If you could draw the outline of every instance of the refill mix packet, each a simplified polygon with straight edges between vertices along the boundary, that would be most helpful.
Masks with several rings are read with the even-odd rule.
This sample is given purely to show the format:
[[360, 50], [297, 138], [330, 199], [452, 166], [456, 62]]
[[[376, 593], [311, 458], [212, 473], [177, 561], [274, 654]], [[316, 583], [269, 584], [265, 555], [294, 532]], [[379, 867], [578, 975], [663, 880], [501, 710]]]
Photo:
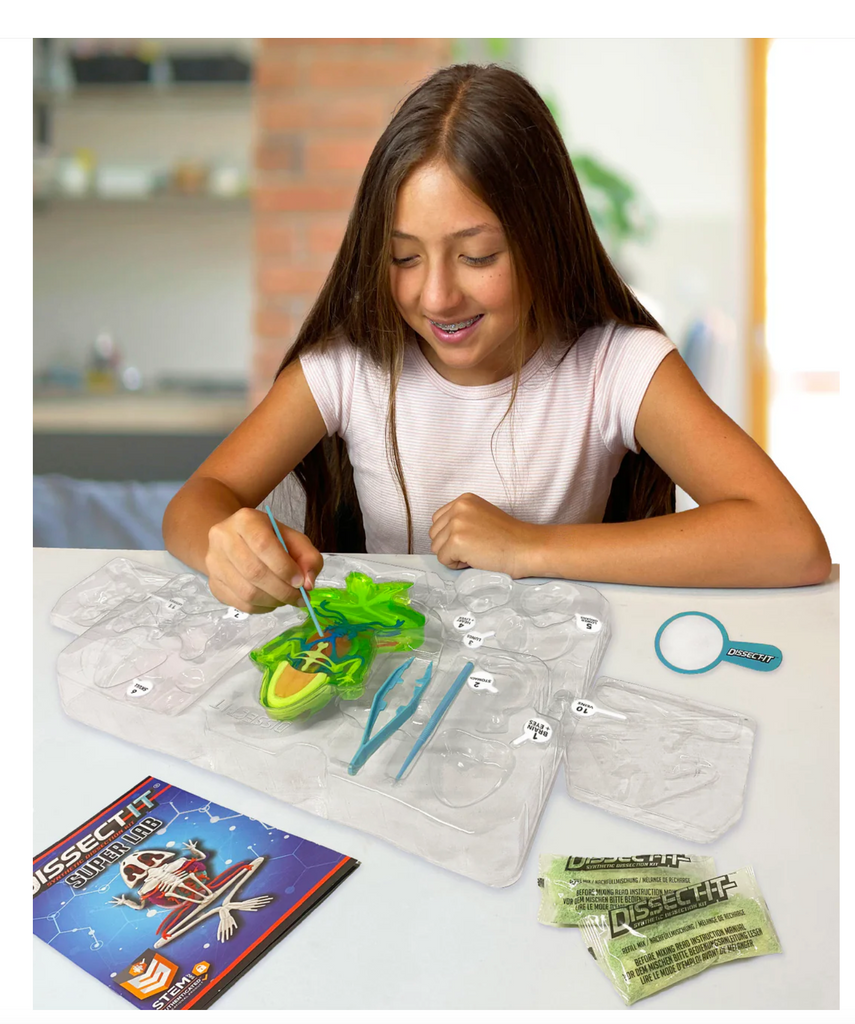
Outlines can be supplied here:
[[543, 854], [539, 858], [538, 885], [541, 889], [541, 901], [538, 916], [539, 923], [560, 927], [578, 926], [583, 917], [592, 914], [605, 914], [612, 910], [712, 877], [716, 872], [713, 858], [676, 854], [654, 854], [612, 858], [596, 858]]
[[661, 893], [631, 905], [613, 909], [606, 913], [586, 916], [579, 924], [589, 951], [627, 1004], [631, 1004], [716, 965], [739, 959], [781, 952], [779, 940], [751, 868], [745, 867], [734, 872], [718, 875], [680, 889]]
[[357, 867], [359, 861], [221, 806], [151, 776], [33, 859], [33, 934], [141, 1010], [204, 1010]]

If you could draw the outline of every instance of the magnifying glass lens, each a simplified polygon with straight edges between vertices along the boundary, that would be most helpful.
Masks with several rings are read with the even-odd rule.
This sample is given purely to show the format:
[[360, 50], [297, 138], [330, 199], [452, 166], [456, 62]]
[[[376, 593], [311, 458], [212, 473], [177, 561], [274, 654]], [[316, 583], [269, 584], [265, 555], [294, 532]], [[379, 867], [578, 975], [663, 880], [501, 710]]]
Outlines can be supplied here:
[[676, 618], [665, 627], [659, 639], [659, 647], [663, 660], [671, 667], [684, 671], [698, 671], [711, 666], [721, 656], [723, 644], [722, 632], [712, 620], [704, 616], [689, 613]]

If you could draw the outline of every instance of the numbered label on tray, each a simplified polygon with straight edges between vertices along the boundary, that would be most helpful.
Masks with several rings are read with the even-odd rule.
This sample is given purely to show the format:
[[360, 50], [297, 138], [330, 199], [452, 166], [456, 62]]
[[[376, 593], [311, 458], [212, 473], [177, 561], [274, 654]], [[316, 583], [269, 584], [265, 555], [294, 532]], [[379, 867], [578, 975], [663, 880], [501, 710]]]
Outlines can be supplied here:
[[576, 613], [575, 618], [577, 628], [582, 632], [598, 633], [602, 627], [602, 622], [594, 616]]
[[154, 683], [148, 680], [136, 678], [130, 684], [126, 692], [127, 697], [139, 698], [146, 695], [153, 689]]
[[494, 631], [483, 633], [475, 631], [469, 631], [462, 639], [463, 644], [470, 648], [476, 648], [481, 646], [486, 638], [496, 636]]
[[578, 699], [573, 702], [572, 707], [573, 713], [581, 717], [597, 714], [601, 714], [613, 718], [626, 720], [626, 716], [617, 712], [607, 710], [597, 706], [593, 702], [583, 699]]
[[495, 681], [494, 677], [491, 673], [479, 671], [475, 671], [469, 676], [467, 681], [470, 688], [477, 691], [486, 691], [495, 694], [499, 692], [495, 687]]
[[528, 741], [539, 743], [547, 743], [552, 736], [553, 728], [551, 724], [541, 719], [535, 718], [531, 718], [526, 723], [524, 727], [523, 734], [513, 741], [512, 745], [516, 746]]
[[470, 630], [475, 626], [476, 620], [474, 616], [468, 615], [459, 615], [454, 619], [453, 624], [456, 629], [461, 632]]
[[235, 621], [240, 621], [249, 617], [249, 613], [244, 612], [230, 606], [222, 618]]

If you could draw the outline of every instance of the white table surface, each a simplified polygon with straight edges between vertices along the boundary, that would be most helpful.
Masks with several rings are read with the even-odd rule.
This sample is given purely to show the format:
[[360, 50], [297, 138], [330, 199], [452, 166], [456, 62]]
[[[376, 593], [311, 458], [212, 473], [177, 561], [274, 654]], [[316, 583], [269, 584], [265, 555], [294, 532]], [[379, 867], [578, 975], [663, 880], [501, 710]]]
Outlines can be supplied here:
[[[323, 903], [226, 992], [215, 1010], [276, 1009], [590, 1009], [621, 1010], [623, 1002], [587, 954], [578, 930], [545, 927], [538, 923], [537, 855], [621, 856], [655, 852], [683, 852], [712, 855], [720, 872], [752, 864], [785, 952], [713, 968], [636, 1005], [641, 1010], [734, 1009], [833, 1009], [839, 1006], [837, 938], [839, 931], [839, 573], [836, 565], [826, 585], [786, 590], [692, 590], [598, 585], [612, 607], [613, 634], [599, 673], [687, 695], [750, 715], [758, 725], [742, 820], [715, 843], [704, 846], [686, 842], [570, 799], [559, 771], [520, 881], [496, 890], [444, 870], [352, 828], [308, 814], [235, 781], [89, 728], [63, 715], [55, 679], [55, 660], [72, 637], [49, 624], [48, 613], [61, 594], [110, 559], [122, 555], [148, 564], [178, 570], [182, 565], [164, 552], [35, 549], [34, 556], [34, 855], [149, 774], [360, 860], [362, 865]], [[672, 613], [701, 610], [720, 618], [731, 639], [771, 643], [783, 649], [783, 665], [773, 673], [755, 672], [724, 663], [700, 676], [681, 676], [660, 665], [652, 648], [656, 630]], [[34, 936], [34, 1009], [135, 1011], [133, 1007]], [[383, 562], [428, 567], [450, 576], [431, 556], [383, 556]], [[65, 783], [72, 764], [74, 789]]]

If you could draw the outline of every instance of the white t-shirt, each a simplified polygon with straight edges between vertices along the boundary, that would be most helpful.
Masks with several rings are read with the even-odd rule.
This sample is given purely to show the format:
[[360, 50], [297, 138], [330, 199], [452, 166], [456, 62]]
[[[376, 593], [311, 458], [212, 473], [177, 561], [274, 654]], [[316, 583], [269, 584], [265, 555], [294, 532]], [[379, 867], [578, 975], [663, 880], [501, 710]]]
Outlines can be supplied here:
[[[496, 430], [509, 405], [513, 377], [486, 386], [460, 386], [442, 378], [415, 344], [407, 350], [397, 393], [397, 436], [413, 520], [414, 553], [429, 553], [432, 516], [437, 509], [464, 493], [474, 493], [522, 521], [540, 524], [601, 522], [613, 479], [627, 450], [640, 451], [635, 438], [635, 423], [642, 399], [659, 362], [676, 346], [654, 330], [610, 323], [587, 330], [560, 362], [561, 348], [543, 346], [524, 365], [512, 412]], [[309, 349], [299, 359], [329, 435], [339, 434], [346, 442], [364, 522], [367, 553], [406, 553], [407, 547], [405, 507], [386, 448], [388, 378], [365, 354], [343, 339], [324, 351]]]

